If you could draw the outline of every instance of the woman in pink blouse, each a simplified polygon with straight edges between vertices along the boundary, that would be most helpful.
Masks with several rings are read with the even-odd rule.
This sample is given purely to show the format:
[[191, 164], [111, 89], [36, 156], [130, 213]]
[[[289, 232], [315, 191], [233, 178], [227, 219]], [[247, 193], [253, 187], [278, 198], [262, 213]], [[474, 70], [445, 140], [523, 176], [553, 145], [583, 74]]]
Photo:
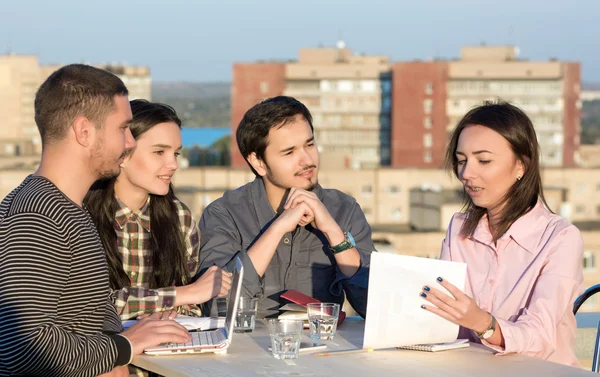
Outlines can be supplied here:
[[478, 341], [502, 354], [518, 353], [572, 366], [580, 366], [575, 354], [576, 321], [572, 311], [574, 301], [581, 291], [583, 278], [582, 267], [583, 242], [579, 230], [564, 219], [547, 209], [543, 193], [539, 164], [539, 146], [534, 128], [529, 118], [518, 108], [507, 103], [487, 103], [468, 112], [458, 124], [452, 134], [446, 154], [446, 165], [463, 184], [465, 194], [465, 212], [455, 214], [450, 223], [442, 246], [441, 259], [467, 263], [467, 278], [464, 292], [439, 276], [434, 285], [424, 287], [420, 294], [428, 303], [421, 307], [461, 326], [460, 337]]

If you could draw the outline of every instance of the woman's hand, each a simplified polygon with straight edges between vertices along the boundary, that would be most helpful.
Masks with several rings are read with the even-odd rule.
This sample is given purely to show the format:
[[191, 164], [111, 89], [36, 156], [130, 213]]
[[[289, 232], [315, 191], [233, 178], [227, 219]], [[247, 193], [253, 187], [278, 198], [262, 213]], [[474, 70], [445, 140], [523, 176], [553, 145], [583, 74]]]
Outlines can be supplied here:
[[438, 276], [437, 282], [449, 292], [451, 296], [437, 289], [430, 286], [424, 286], [420, 294], [425, 300], [433, 305], [422, 305], [421, 308], [427, 310], [460, 326], [473, 330], [478, 333], [486, 331], [490, 325], [492, 320], [491, 314], [479, 308], [473, 299], [465, 294], [455, 286]]

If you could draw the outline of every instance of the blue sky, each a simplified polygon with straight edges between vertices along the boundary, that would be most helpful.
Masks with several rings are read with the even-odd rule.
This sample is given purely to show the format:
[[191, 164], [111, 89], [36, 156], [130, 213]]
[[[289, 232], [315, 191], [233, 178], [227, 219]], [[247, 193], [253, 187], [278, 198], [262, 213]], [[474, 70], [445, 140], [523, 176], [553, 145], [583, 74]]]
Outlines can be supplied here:
[[296, 59], [298, 48], [334, 44], [340, 33], [348, 46], [356, 52], [387, 55], [394, 60], [426, 59], [432, 57], [458, 57], [461, 44], [516, 44], [520, 49], [522, 58], [544, 60], [554, 57], [565, 60], [581, 61], [584, 82], [600, 82], [600, 26], [600, 0], [551, 1], [533, 0], [452, 0], [407, 1], [403, 0], [307, 0], [295, 1], [251, 0], [221, 1], [199, 0], [121, 0], [86, 1], [80, 0], [0, 0], [0, 51], [39, 55], [42, 63], [101, 62], [121, 62], [151, 66], [154, 81], [230, 81], [232, 62], [265, 59]]

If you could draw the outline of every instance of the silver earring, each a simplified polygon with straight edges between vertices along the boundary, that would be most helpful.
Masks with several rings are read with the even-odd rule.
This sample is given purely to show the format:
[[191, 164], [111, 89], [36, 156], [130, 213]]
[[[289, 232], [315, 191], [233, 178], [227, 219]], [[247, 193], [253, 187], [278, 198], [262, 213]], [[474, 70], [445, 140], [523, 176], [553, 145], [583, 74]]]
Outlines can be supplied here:
[[517, 181], [520, 181], [521, 179], [521, 175], [519, 175], [516, 177]]

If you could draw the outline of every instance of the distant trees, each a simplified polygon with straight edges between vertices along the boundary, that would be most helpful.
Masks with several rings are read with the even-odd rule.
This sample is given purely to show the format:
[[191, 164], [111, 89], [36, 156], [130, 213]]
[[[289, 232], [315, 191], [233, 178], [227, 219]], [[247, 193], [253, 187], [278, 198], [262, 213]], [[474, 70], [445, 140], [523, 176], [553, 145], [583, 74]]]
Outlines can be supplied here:
[[152, 90], [152, 97], [153, 101], [165, 103], [173, 107], [181, 118], [186, 127], [229, 127], [230, 123], [230, 83], [204, 83], [182, 82], [176, 82], [174, 83], [153, 83]]
[[210, 147], [202, 147], [196, 146], [189, 148], [184, 148], [182, 152], [183, 156], [187, 158], [190, 166], [231, 166], [230, 152], [231, 138], [229, 134], [215, 141]]

